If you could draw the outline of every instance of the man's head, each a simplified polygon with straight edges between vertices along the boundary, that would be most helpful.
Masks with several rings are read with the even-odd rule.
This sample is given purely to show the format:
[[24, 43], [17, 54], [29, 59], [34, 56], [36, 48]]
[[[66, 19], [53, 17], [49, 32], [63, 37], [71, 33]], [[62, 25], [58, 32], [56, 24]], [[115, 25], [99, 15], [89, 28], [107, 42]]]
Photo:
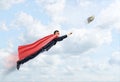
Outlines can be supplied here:
[[54, 33], [54, 35], [60, 36], [58, 35], [60, 34], [58, 30], [55, 30]]

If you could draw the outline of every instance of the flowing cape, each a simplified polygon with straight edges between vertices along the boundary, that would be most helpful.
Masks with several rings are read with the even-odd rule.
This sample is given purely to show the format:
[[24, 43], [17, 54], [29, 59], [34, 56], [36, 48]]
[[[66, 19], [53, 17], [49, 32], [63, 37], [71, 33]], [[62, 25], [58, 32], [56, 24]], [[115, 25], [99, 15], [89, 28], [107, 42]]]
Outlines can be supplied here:
[[45, 37], [43, 37], [43, 38], [38, 40], [35, 42], [31, 44], [19, 46], [18, 49], [18, 54], [19, 60], [22, 60], [29, 56], [30, 56], [34, 53], [41, 49], [51, 41], [56, 38], [57, 38], [57, 36], [53, 34], [49, 35]]

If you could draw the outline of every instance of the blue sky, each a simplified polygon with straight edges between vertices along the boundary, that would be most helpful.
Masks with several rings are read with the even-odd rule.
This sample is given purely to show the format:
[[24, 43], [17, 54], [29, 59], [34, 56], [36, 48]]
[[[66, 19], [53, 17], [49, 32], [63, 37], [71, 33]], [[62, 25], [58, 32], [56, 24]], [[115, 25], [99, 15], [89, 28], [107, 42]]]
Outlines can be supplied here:
[[[112, 81], [116, 82], [120, 81], [119, 77], [120, 75], [120, 23], [119, 25], [120, 19], [120, 0], [100, 0], [102, 1], [94, 0], [0, 0], [0, 35], [1, 39], [0, 48], [0, 52], [1, 56], [0, 61], [1, 66], [0, 67], [0, 81], [5, 82], [11, 81], [14, 82], [24, 81], [25, 82], [55, 82], [82, 82], [93, 81], [98, 82], [102, 81], [107, 82]], [[60, 30], [61, 34], [62, 35], [66, 34], [70, 32], [74, 33], [69, 37], [63, 41], [58, 43], [51, 49], [47, 52], [41, 54], [37, 57], [21, 66], [20, 71], [17, 71], [14, 66], [15, 64], [15, 60], [17, 55], [12, 55], [17, 53], [17, 47], [20, 45], [31, 43], [51, 33], [56, 29]], [[87, 18], [93, 15], [95, 16], [95, 20], [89, 24], [87, 22]]]

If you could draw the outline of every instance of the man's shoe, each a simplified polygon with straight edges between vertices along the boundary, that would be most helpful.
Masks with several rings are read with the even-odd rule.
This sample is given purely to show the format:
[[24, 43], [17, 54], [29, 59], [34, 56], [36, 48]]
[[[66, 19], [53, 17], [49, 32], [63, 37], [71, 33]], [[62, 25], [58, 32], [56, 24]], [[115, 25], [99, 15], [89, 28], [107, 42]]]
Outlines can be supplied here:
[[17, 70], [19, 70], [20, 66], [20, 62], [18, 60], [17, 62]]

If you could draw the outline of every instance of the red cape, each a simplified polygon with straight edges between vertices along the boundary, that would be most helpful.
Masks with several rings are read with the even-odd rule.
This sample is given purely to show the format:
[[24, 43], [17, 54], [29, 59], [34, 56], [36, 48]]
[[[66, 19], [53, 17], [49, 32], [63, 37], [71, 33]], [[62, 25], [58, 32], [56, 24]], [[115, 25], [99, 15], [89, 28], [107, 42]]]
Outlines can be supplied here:
[[21, 60], [31, 55], [41, 49], [51, 41], [56, 38], [57, 38], [57, 36], [53, 34], [49, 35], [31, 44], [20, 46], [18, 48], [18, 55], [19, 53], [18, 57], [19, 55], [19, 60]]

